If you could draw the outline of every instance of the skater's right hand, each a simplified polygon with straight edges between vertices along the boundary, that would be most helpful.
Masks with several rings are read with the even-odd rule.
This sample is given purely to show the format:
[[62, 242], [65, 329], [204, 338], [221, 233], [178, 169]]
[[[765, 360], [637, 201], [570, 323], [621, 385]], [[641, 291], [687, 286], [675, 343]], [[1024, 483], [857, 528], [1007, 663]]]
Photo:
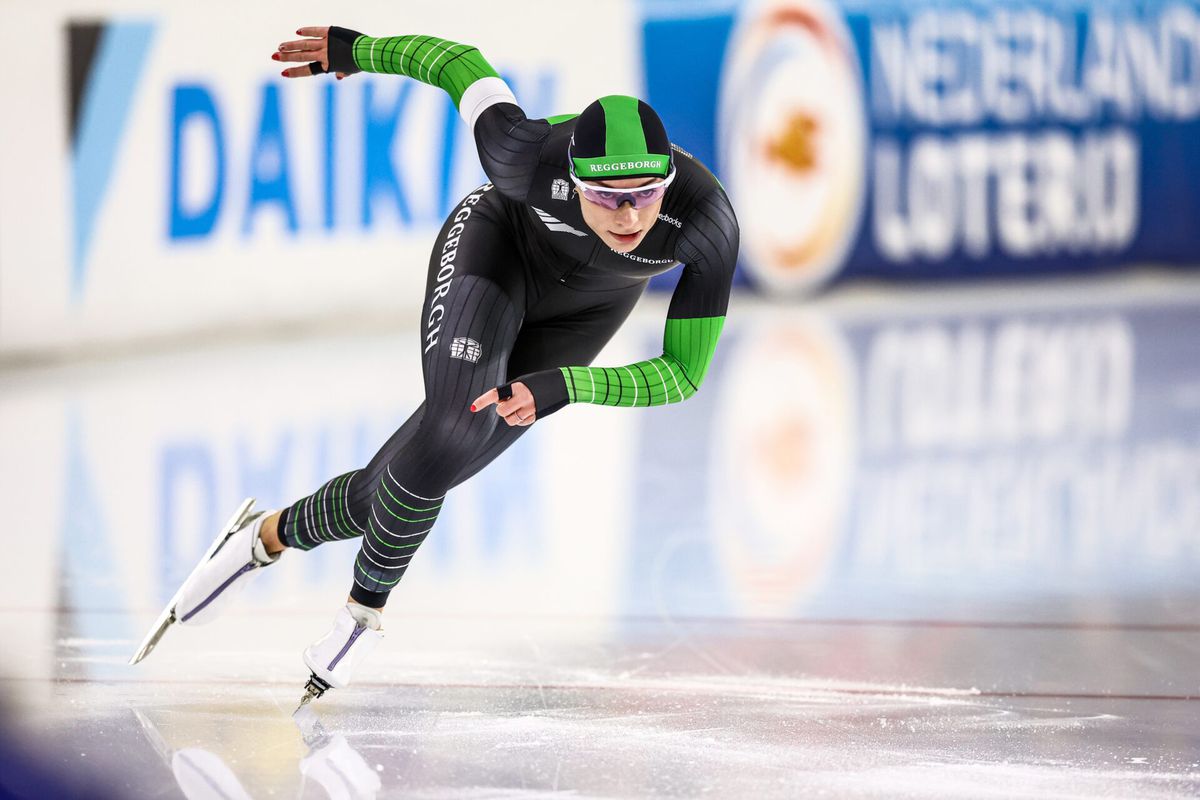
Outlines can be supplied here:
[[[291, 67], [282, 71], [282, 77], [293, 78], [307, 77], [327, 71], [329, 67], [329, 26], [311, 26], [299, 28], [296, 34], [307, 38], [284, 42], [279, 45], [276, 52], [271, 55], [273, 60], [287, 62], [306, 62], [301, 66]], [[348, 76], [348, 73], [336, 72], [336, 79], [341, 80]], [[319, 63], [322, 71], [314, 73], [312, 67], [313, 63]]]
[[500, 398], [500, 387], [491, 389], [480, 396], [472, 403], [470, 409], [473, 414], [495, 404], [496, 413], [510, 426], [530, 426], [536, 419], [536, 402], [532, 393], [523, 382], [514, 382], [507, 385], [511, 390], [511, 395], [504, 399]]

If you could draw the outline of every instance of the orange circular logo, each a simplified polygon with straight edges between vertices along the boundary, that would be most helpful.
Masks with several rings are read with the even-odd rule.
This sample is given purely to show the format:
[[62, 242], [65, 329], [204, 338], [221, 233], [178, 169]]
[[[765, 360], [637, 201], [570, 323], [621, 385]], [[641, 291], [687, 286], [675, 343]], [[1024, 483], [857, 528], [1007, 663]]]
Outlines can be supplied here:
[[866, 127], [863, 86], [857, 58], [841, 16], [822, 0], [765, 0], [745, 8], [732, 36], [723, 73], [720, 101], [719, 144], [722, 172], [739, 215], [746, 265], [758, 285], [776, 293], [792, 293], [814, 287], [835, 276], [843, 264], [861, 221], [865, 190]]

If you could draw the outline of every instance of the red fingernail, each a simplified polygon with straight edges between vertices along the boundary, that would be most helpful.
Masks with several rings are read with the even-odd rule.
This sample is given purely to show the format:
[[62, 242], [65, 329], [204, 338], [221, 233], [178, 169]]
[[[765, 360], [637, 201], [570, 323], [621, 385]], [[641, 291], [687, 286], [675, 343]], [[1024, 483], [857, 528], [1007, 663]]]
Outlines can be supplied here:
[[282, 72], [281, 70], [281, 76], [286, 77], [287, 77], [287, 70], [283, 70]]
[[300, 30], [297, 30], [296, 33], [296, 35], [302, 35]]
[[272, 54], [272, 59], [277, 61], [280, 60], [280, 53], [276, 52]]
[[477, 410], [475, 405], [473, 403], [470, 407], [470, 409], [473, 413], [474, 412]]

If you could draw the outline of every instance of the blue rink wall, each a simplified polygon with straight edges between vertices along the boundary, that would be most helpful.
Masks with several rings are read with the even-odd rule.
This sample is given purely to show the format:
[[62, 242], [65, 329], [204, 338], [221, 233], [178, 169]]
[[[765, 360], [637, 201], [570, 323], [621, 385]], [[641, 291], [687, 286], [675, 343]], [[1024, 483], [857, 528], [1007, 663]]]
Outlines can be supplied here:
[[[480, 46], [534, 116], [579, 109], [598, 95], [621, 91], [645, 96], [662, 114], [676, 141], [712, 167], [734, 199], [744, 235], [737, 284], [771, 296], [798, 297], [841, 279], [882, 278], [893, 281], [1094, 272], [1150, 262], [1191, 268], [1198, 262], [1200, 154], [1200, 4], [1193, 2], [826, 2], [811, 0], [617, 2], [598, 19], [582, 4], [534, 0], [521, 20], [479, 0], [467, 0], [452, 20], [432, 6], [409, 10], [401, 22], [389, 4], [363, 3], [341, 23], [377, 34], [430, 31]], [[21, 21], [36, 33], [12, 55], [28, 65], [29, 79], [0, 88], [6, 107], [47, 110], [2, 121], [7, 147], [0, 157], [9, 190], [0, 199], [6, 233], [0, 240], [0, 355], [352, 316], [394, 317], [419, 308], [429, 244], [446, 209], [483, 179], [471, 139], [444, 93], [413, 81], [384, 76], [284, 81], [268, 53], [294, 29], [293, 15], [217, 1], [200, 11], [160, 6], [138, 12], [97, 1], [85, 7], [25, 9]], [[194, 63], [179, 58], [198, 24], [225, 28], [220, 57]], [[561, 31], [586, 25], [604, 51], [561, 45]], [[674, 285], [671, 273], [653, 282], [661, 290]], [[544, 32], [531, 19], [554, 20]]]

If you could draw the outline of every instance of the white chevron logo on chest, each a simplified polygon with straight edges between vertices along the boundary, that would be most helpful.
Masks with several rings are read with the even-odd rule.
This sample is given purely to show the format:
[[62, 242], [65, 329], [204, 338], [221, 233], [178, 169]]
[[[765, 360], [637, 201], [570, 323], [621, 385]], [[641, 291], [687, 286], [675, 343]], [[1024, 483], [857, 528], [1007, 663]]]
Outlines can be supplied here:
[[587, 234], [554, 217], [546, 212], [536, 207], [531, 206], [541, 220], [551, 231], [571, 233], [576, 236], [587, 236]]

